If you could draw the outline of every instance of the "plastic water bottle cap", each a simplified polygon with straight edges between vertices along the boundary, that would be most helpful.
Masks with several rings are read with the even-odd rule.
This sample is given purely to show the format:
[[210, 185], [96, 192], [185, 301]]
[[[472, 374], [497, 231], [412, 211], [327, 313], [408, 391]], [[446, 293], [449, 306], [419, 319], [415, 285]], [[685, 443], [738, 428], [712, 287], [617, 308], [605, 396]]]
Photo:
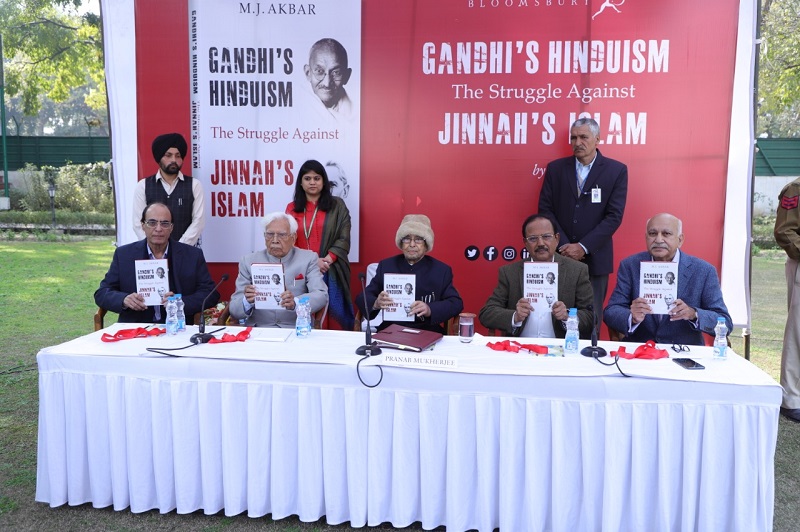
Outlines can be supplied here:
[[310, 301], [310, 297], [307, 295], [302, 295], [301, 297], [300, 295], [299, 302], [302, 304], [306, 304]]
[[182, 299], [182, 294], [178, 293], [173, 296], [177, 299]]
[[568, 316], [577, 316], [577, 308], [571, 308], [570, 307]]

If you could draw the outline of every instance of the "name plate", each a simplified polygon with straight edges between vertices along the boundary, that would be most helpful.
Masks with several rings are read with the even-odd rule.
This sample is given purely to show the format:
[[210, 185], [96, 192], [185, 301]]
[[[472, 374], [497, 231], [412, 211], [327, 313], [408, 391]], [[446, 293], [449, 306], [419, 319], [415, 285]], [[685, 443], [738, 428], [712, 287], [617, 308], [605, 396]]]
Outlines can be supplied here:
[[377, 364], [381, 365], [403, 367], [409, 367], [427, 369], [453, 369], [458, 368], [458, 358], [447, 356], [436, 356], [424, 353], [388, 353], [384, 352], [382, 356], [382, 361]]

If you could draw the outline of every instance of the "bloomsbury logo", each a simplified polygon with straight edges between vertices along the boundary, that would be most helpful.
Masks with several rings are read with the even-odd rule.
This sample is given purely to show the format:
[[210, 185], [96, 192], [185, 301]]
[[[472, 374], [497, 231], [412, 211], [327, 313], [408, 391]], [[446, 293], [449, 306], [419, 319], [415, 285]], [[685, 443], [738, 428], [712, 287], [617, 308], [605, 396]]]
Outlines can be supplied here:
[[622, 12], [619, 8], [624, 4], [625, 0], [621, 0], [617, 2], [613, 2], [612, 0], [604, 0], [602, 4], [597, 12], [593, 14], [592, 19], [593, 20], [600, 15], [605, 11], [620, 13]]
[[[471, 9], [498, 9], [543, 8], [588, 8], [592, 4], [598, 3], [590, 0], [466, 0], [467, 7]], [[599, 8], [592, 16], [592, 20], [605, 13], [610, 14], [623, 12], [620, 8], [626, 0], [604, 0]]]

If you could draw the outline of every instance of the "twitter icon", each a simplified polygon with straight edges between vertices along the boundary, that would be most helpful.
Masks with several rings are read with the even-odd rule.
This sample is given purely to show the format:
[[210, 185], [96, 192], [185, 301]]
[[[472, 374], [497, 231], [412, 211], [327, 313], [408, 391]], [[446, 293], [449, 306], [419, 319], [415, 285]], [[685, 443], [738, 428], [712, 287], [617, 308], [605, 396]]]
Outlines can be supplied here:
[[464, 253], [467, 260], [474, 261], [478, 259], [480, 255], [479, 248], [473, 245], [471, 245], [466, 248]]

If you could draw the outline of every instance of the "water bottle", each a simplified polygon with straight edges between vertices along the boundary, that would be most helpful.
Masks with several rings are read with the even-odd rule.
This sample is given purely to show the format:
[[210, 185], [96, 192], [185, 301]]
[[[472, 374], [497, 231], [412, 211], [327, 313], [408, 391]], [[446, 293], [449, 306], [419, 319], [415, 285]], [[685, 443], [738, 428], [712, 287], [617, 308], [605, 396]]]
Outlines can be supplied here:
[[176, 306], [177, 310], [176, 314], [177, 318], [177, 328], [178, 332], [182, 332], [186, 330], [185, 304], [182, 299], [182, 294], [175, 294]]
[[579, 353], [579, 333], [577, 312], [577, 308], [570, 308], [566, 325], [567, 328], [565, 337], [564, 350], [565, 355], [575, 355]]
[[310, 334], [311, 328], [311, 312], [310, 299], [308, 295], [304, 295], [296, 299], [296, 305], [295, 309], [296, 315], [296, 336], [300, 338], [306, 338]]
[[716, 360], [727, 360], [727, 329], [726, 322], [724, 317], [718, 317], [717, 324], [714, 329], [716, 335], [713, 346], [713, 358]]
[[178, 331], [177, 305], [176, 303], [175, 296], [169, 296], [166, 306], [166, 329], [168, 335], [176, 335]]

